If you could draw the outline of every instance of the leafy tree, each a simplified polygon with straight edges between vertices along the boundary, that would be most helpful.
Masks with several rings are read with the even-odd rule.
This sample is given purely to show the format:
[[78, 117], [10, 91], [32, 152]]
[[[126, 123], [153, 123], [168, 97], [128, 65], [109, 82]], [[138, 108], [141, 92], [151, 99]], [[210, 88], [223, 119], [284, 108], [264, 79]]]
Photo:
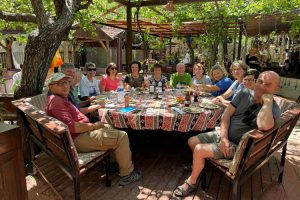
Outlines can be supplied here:
[[67, 40], [71, 29], [74, 27], [74, 24], [80, 24], [92, 27], [91, 26], [91, 22], [93, 18], [97, 21], [101, 20], [100, 13], [107, 9], [106, 1], [97, 0], [91, 1], [93, 0], [4, 0], [1, 2], [0, 19], [0, 29], [15, 29], [20, 30], [25, 34], [27, 34], [27, 44], [25, 48], [25, 56], [23, 68], [23, 76], [20, 87], [15, 91], [15, 97], [17, 98], [35, 95], [42, 92], [43, 86], [48, 70], [49, 66], [56, 51], [63, 40]]

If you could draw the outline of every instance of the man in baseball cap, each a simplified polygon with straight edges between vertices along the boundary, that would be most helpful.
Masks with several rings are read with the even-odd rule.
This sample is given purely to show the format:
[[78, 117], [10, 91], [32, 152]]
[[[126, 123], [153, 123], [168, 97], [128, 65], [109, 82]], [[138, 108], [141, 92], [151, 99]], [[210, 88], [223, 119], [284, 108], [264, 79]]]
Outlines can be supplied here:
[[112, 149], [119, 167], [119, 174], [121, 178], [119, 182], [119, 186], [125, 186], [140, 179], [142, 175], [140, 171], [134, 169], [132, 162], [128, 136], [125, 131], [118, 130], [107, 124], [100, 122], [91, 123], [87, 117], [74, 106], [68, 98], [70, 87], [70, 77], [62, 73], [55, 73], [49, 79], [48, 86], [51, 94], [47, 99], [46, 109], [45, 110], [47, 114], [65, 123], [68, 127], [76, 148], [78, 152], [88, 152], [98, 150], [105, 150]]

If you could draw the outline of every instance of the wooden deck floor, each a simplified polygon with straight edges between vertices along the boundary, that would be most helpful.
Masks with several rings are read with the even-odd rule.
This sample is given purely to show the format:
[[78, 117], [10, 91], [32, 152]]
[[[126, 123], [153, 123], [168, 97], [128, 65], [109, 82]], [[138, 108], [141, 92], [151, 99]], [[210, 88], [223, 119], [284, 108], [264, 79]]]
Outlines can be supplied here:
[[[81, 199], [125, 200], [142, 199], [152, 200], [161, 199], [178, 199], [173, 196], [173, 192], [177, 185], [182, 184], [189, 174], [183, 170], [183, 164], [191, 160], [191, 154], [186, 145], [186, 135], [182, 134], [151, 132], [143, 133], [133, 132], [130, 136], [135, 168], [142, 170], [143, 174], [142, 180], [122, 188], [118, 186], [118, 182], [119, 178], [116, 174], [112, 176], [112, 186], [109, 188], [105, 187], [102, 166], [89, 171], [82, 179], [81, 188]], [[242, 187], [242, 199], [283, 199], [296, 200], [300, 195], [300, 135], [300, 127], [293, 132], [289, 142], [287, 159], [283, 185], [276, 184], [278, 169], [278, 161], [275, 157], [259, 171], [252, 176]], [[208, 177], [208, 182], [209, 186], [207, 192], [202, 191], [199, 185], [197, 192], [192, 195], [183, 199], [202, 199], [216, 199], [221, 200], [230, 198], [230, 183], [216, 171], [211, 170]], [[64, 199], [73, 199], [73, 183], [48, 160], [43, 160], [41, 164], [46, 172], [47, 176]], [[29, 193], [29, 199], [35, 199], [50, 200], [59, 198], [40, 176], [35, 177], [27, 176], [27, 185]]]

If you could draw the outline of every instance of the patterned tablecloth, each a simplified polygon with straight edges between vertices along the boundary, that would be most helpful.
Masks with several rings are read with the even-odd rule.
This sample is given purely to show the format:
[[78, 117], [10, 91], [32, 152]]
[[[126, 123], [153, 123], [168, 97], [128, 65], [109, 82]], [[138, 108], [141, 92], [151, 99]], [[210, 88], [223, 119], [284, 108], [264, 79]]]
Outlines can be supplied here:
[[[171, 106], [175, 103], [175, 95], [171, 93], [162, 96], [162, 99], [154, 99], [152, 95], [148, 94], [134, 95], [134, 104], [130, 104], [130, 106], [135, 107], [139, 112], [127, 112], [129, 113], [120, 112], [120, 108], [124, 107], [124, 104], [118, 104], [113, 108], [102, 108], [98, 110], [99, 116], [101, 121], [106, 123], [113, 124], [117, 128], [130, 128], [138, 130], [153, 130], [160, 129], [166, 131], [177, 131], [181, 132], [198, 131], [203, 131], [215, 127], [223, 111], [223, 108], [219, 107], [216, 109], [203, 109], [198, 113], [183, 113], [173, 110]], [[200, 101], [209, 101], [210, 98], [206, 97], [200, 97]]]

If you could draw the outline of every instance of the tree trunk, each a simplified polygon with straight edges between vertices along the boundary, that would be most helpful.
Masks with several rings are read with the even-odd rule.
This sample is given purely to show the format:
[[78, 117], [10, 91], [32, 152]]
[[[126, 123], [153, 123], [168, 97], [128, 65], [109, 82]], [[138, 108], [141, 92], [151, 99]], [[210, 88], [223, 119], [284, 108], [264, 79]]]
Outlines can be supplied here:
[[194, 65], [195, 60], [194, 55], [194, 50], [191, 43], [189, 42], [187, 42], [187, 45], [189, 49], [190, 53], [190, 64]]
[[219, 41], [217, 36], [214, 41], [214, 43], [212, 47], [211, 57], [210, 61], [211, 59], [211, 66], [215, 65], [218, 51], [218, 47]]
[[25, 50], [25, 55], [24, 62], [22, 70], [22, 76], [21, 85], [16, 91], [14, 96], [16, 100], [23, 97], [28, 97], [42, 93], [44, 84], [48, 71], [51, 62], [57, 50], [63, 39], [67, 38], [70, 30], [70, 26], [68, 27], [60, 27], [56, 29], [54, 34], [48, 29], [43, 29], [41, 32], [35, 31], [28, 37], [28, 41]]

